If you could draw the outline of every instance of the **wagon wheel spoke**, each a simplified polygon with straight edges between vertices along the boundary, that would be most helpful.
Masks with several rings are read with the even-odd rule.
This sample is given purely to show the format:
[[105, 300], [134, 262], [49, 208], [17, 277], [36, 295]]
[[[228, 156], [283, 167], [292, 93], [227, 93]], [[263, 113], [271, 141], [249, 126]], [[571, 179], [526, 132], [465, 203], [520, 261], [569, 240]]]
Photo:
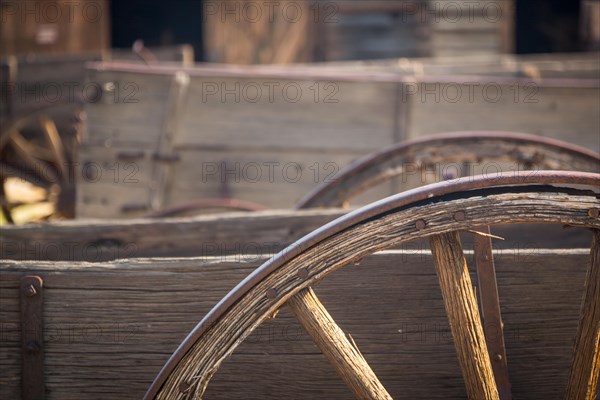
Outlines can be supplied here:
[[11, 143], [20, 158], [34, 174], [38, 176], [49, 184], [57, 182], [57, 177], [54, 171], [49, 168], [47, 164], [35, 158], [32, 154], [35, 154], [35, 148], [17, 131], [13, 131], [11, 135]]
[[430, 245], [443, 296], [452, 334], [467, 392], [469, 399], [500, 399], [496, 385], [481, 323], [476, 299], [463, 252], [459, 234], [455, 231], [430, 237]]
[[53, 155], [54, 162], [56, 165], [60, 174], [62, 181], [66, 181], [68, 178], [67, 162], [65, 156], [65, 150], [56, 125], [53, 120], [44, 115], [40, 116], [40, 124]]
[[304, 329], [323, 353], [342, 379], [353, 393], [357, 399], [392, 399], [364, 358], [355, 343], [349, 341], [342, 330], [336, 323], [310, 287], [301, 291], [287, 301], [287, 305]]
[[489, 226], [477, 227], [474, 231], [481, 232], [473, 234], [475, 258], [482, 316], [484, 323], [484, 330], [489, 357], [492, 361], [492, 367], [499, 394], [501, 400], [512, 400], [511, 387], [509, 379], [504, 336], [494, 261]]
[[593, 236], [591, 250], [591, 261], [586, 276], [583, 301], [581, 308], [578, 328], [565, 399], [581, 399], [592, 400], [598, 391], [598, 381], [600, 373], [600, 230], [593, 230]]
[[6, 197], [4, 185], [4, 178], [0, 178], [0, 204], [1, 210], [4, 216], [4, 217], [9, 224], [14, 224], [14, 222], [9, 206], [8, 201]]

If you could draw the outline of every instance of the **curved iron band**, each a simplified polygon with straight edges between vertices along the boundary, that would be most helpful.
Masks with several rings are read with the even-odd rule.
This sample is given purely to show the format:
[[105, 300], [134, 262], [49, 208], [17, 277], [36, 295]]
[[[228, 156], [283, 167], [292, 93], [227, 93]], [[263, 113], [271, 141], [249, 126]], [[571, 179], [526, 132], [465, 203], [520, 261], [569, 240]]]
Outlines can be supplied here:
[[[424, 156], [436, 157], [435, 151], [444, 145], [471, 144], [478, 141], [496, 141], [500, 144], [513, 144], [517, 146], [529, 145], [539, 147], [542, 151], [567, 155], [571, 160], [578, 160], [585, 165], [589, 165], [587, 171], [592, 172], [600, 172], [600, 154], [576, 145], [558, 140], [523, 133], [496, 131], [463, 131], [424, 136], [420, 138], [400, 143], [369, 155], [354, 162], [340, 171], [330, 182], [324, 182], [315, 188], [299, 201], [295, 208], [299, 209], [315, 207], [330, 207], [341, 206], [344, 201], [359, 193], [384, 181], [401, 175], [403, 171], [397, 170], [389, 171], [389, 166], [409, 162], [413, 156]], [[456, 156], [464, 161], [474, 160], [478, 159], [478, 154], [464, 153]]]
[[465, 191], [467, 195], [475, 193], [480, 189], [488, 189], [505, 186], [532, 185], [582, 185], [600, 188], [600, 174], [564, 171], [540, 171], [534, 174], [528, 173], [506, 173], [495, 176], [493, 180], [485, 176], [474, 176], [436, 183], [403, 192], [375, 202], [347, 214], [319, 228], [295, 242], [275, 255], [243, 280], [224, 297], [196, 326], [179, 346], [161, 370], [146, 393], [144, 399], [149, 400], [154, 398], [178, 363], [205, 331], [242, 297], [267, 276], [303, 252], [324, 240], [354, 225], [360, 224], [376, 216], [390, 212], [396, 209], [409, 207], [413, 204], [425, 200], [434, 201], [437, 197]]
[[165, 208], [149, 214], [145, 217], [154, 218], [171, 217], [189, 211], [210, 208], [222, 208], [243, 211], [259, 211], [268, 210], [269, 208], [260, 204], [248, 201], [236, 199], [227, 199], [216, 198], [212, 199], [200, 199], [178, 204], [170, 207]]

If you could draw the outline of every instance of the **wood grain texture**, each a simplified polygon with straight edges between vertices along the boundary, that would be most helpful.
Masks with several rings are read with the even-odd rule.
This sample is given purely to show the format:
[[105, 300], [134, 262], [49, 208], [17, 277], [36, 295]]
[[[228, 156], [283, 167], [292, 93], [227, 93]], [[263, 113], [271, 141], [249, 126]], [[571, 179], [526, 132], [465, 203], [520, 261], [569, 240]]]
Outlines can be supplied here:
[[284, 210], [229, 213], [182, 218], [114, 220], [76, 220], [53, 223], [2, 227], [2, 237], [0, 243], [0, 256], [5, 259], [58, 260], [83, 260], [92, 262], [122, 258], [147, 257], [180, 257], [189, 256], [204, 257], [234, 254], [249, 258], [278, 251], [308, 233], [347, 212], [343, 209], [312, 210]]
[[573, 357], [568, 386], [566, 392], [565, 399], [580, 399], [593, 400], [598, 395], [598, 381], [600, 374], [600, 230], [594, 230], [591, 249], [591, 259], [587, 272], [576, 340], [573, 352]]
[[453, 232], [446, 234], [431, 236], [429, 240], [432, 253], [455, 345], [468, 396], [471, 399], [499, 399], [498, 392], [487, 347], [476, 298], [464, 256], [458, 232]]
[[[46, 349], [47, 400], [112, 399], [140, 399], [159, 369], [200, 317], [235, 285], [265, 260], [265, 256], [241, 260], [234, 256], [227, 258], [123, 260], [107, 263], [28, 261], [3, 261], [0, 275], [0, 394], [7, 399], [20, 399], [20, 348], [18, 291], [20, 276], [39, 273], [45, 280], [45, 325], [43, 332]], [[431, 255], [427, 249], [409, 249], [374, 254], [321, 282], [314, 290], [342, 329], [352, 335], [375, 372], [394, 398], [429, 399], [464, 399], [466, 395]], [[520, 249], [496, 251], [495, 257], [514, 395], [526, 400], [552, 399], [562, 392], [567, 381], [589, 250], [546, 250], [538, 248], [525, 253]], [[206, 398], [222, 400], [300, 399], [313, 398], [348, 399], [348, 390], [288, 310], [284, 307], [277, 316], [259, 327], [222, 366], [207, 389]], [[465, 249], [471, 275], [474, 280], [474, 253]]]
[[592, 116], [600, 106], [600, 89], [596, 87], [582, 88], [548, 87], [534, 81], [527, 83], [499, 83], [492, 79], [470, 85], [457, 82], [440, 82], [431, 77], [427, 77], [417, 85], [417, 94], [408, 95], [402, 105], [408, 108], [410, 125], [407, 134], [408, 138], [445, 131], [480, 129], [524, 131], [573, 143], [597, 151], [600, 147], [600, 139], [593, 132], [600, 130], [600, 121]]
[[[190, 346], [167, 378], [156, 398], [169, 398], [179, 393], [179, 386], [183, 383], [190, 385], [190, 393], [201, 394], [223, 360], [234, 351], [243, 340], [286, 301], [297, 292], [323, 278], [333, 271], [376, 251], [385, 249], [413, 239], [478, 226], [482, 224], [515, 223], [526, 221], [551, 222], [586, 227], [598, 227], [598, 221], [589, 218], [587, 213], [590, 208], [597, 207], [598, 200], [590, 196], [566, 196], [556, 193], [504, 193], [435, 203], [403, 209], [364, 221], [325, 239], [281, 265], [240, 297], [203, 332]], [[450, 216], [461, 209], [468, 216], [465, 221], [457, 222]], [[308, 268], [308, 277], [300, 282], [294, 278], [300, 268]], [[265, 294], [274, 287], [279, 293], [277, 299], [269, 299]], [[417, 227], [419, 219], [426, 222], [422, 230]]]
[[357, 399], [382, 399], [391, 400], [392, 398], [377, 377], [363, 356], [352, 338], [348, 339], [345, 334], [332, 318], [312, 289], [308, 288], [293, 296], [286, 304], [300, 324], [319, 348]]
[[[312, 209], [295, 211], [289, 210], [278, 210], [249, 213], [228, 213], [182, 218], [113, 220], [86, 219], [17, 226], [3, 226], [0, 244], [0, 258], [18, 260], [62, 260], [95, 262], [116, 259], [143, 257], [201, 257], [239, 254], [242, 259], [278, 251], [304, 235], [346, 213], [348, 209]], [[492, 228], [493, 234], [504, 238], [494, 242], [495, 249], [511, 253], [517, 249], [525, 258], [540, 248], [587, 247], [592, 237], [589, 231], [544, 224], [497, 225]], [[401, 245], [403, 249], [417, 251], [428, 247], [426, 241], [421, 240]], [[469, 235], [462, 240], [465, 249], [473, 249], [475, 244]], [[105, 188], [105, 193], [95, 204], [101, 211], [102, 199], [114, 192]]]
[[[120, 64], [97, 64], [88, 70], [88, 82], [103, 88], [101, 100], [86, 104], [87, 118], [83, 149], [79, 158], [112, 165], [117, 161], [109, 149], [104, 156], [100, 149], [117, 148], [151, 151], [156, 149], [166, 118], [169, 87], [175, 74], [188, 74], [190, 81], [189, 96], [178, 108], [178, 125], [169, 135], [168, 147], [182, 159], [171, 166], [172, 178], [162, 190], [167, 206], [181, 200], [214, 196], [225, 182], [203, 185], [203, 163], [206, 157], [244, 166], [254, 163], [277, 162], [282, 166], [294, 163], [310, 168], [318, 158], [319, 167], [332, 162], [340, 169], [353, 159], [401, 140], [450, 130], [485, 129], [527, 131], [572, 142], [596, 150], [600, 148], [596, 133], [600, 128], [596, 114], [600, 105], [597, 75], [598, 62], [582, 56], [571, 62], [557, 56], [557, 61], [540, 58], [497, 57], [491, 58], [474, 58], [473, 64], [461, 59], [427, 60], [400, 60], [365, 63], [337, 63], [314, 66], [202, 66], [194, 67], [154, 66], [150, 68]], [[85, 195], [77, 197], [78, 217], [132, 217], [140, 214], [120, 212], [120, 206], [138, 196], [138, 203], [149, 205], [150, 199], [134, 185], [117, 182], [107, 186], [81, 178], [78, 183]], [[237, 197], [276, 207], [291, 207], [294, 201], [321, 181], [305, 181], [315, 172], [303, 169], [303, 183], [284, 181], [254, 183], [252, 176], [236, 186]], [[570, 80], [523, 79], [531, 69], [544, 78], [574, 78]], [[139, 175], [140, 184], [152, 189], [152, 181], [143, 171]], [[149, 161], [150, 168], [140, 163], [140, 170], [152, 171], [158, 165]], [[398, 186], [384, 191], [387, 196], [403, 188]], [[106, 87], [119, 87], [118, 92]], [[111, 196], [101, 195], [110, 190]]]

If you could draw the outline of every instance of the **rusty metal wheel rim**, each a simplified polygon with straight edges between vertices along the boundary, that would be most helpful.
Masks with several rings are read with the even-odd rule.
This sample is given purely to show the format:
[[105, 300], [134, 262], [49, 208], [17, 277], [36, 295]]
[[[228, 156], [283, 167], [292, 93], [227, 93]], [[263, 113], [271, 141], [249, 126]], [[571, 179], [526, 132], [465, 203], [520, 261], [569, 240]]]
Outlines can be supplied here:
[[[402, 165], [413, 163], [420, 164], [434, 159], [436, 163], [449, 161], [473, 163], [484, 159], [489, 162], [501, 161], [510, 162], [519, 162], [527, 165], [529, 170], [568, 170], [600, 173], [600, 154], [582, 147], [558, 140], [524, 133], [495, 131], [465, 131], [463, 132], [451, 132], [425, 136], [420, 138], [399, 143], [370, 154], [354, 162], [343, 169], [330, 182], [323, 182], [297, 203], [296, 208], [300, 209], [315, 207], [340, 207], [346, 201], [375, 186], [405, 173]], [[498, 153], [496, 149], [501, 146], [512, 147], [512, 151], [505, 153]], [[522, 150], [525, 146], [533, 150], [533, 154], [524, 154]], [[447, 151], [446, 146], [454, 146], [452, 151]]]
[[[260, 267], [237, 286], [208, 313], [182, 343], [161, 371], [149, 389], [145, 398], [188, 398], [193, 395], [201, 395], [218, 366], [256, 327], [294, 295], [334, 270], [374, 252], [385, 249], [411, 239], [439, 234], [445, 230], [454, 231], [489, 223], [547, 222], [600, 229], [600, 221], [597, 216], [600, 201], [596, 193], [576, 191], [576, 207], [561, 205], [570, 190], [546, 185], [579, 185], [598, 187], [600, 174], [555, 171], [532, 174], [503, 174], [491, 179], [479, 176], [459, 179], [426, 186], [381, 200], [331, 222], [288, 247]], [[379, 231], [367, 240], [363, 238], [352, 244], [356, 250], [351, 254], [337, 254], [334, 259], [327, 259], [329, 252], [352, 237], [354, 231], [386, 227], [387, 231]], [[520, 204], [553, 204], [552, 212], [538, 212], [525, 216], [505, 214]], [[245, 315], [238, 330], [221, 322], [229, 316], [252, 303], [253, 312]], [[485, 213], [471, 220], [470, 215], [456, 227], [457, 223], [451, 213], [459, 210], [467, 204]], [[415, 220], [414, 213], [420, 207], [427, 210], [428, 218]], [[540, 193], [545, 200], [537, 202], [535, 193]], [[503, 204], [502, 212], [489, 206]], [[510, 202], [501, 195], [514, 195]], [[273, 284], [281, 279], [286, 283], [279, 286]], [[301, 268], [307, 269], [306, 274], [298, 274]]]
[[173, 205], [148, 214], [146, 217], [153, 218], [178, 217], [186, 214], [192, 212], [199, 214], [204, 210], [213, 208], [222, 209], [226, 211], [262, 211], [270, 209], [263, 205], [256, 203], [239, 199], [225, 198], [208, 198], [206, 199], [199, 199]]

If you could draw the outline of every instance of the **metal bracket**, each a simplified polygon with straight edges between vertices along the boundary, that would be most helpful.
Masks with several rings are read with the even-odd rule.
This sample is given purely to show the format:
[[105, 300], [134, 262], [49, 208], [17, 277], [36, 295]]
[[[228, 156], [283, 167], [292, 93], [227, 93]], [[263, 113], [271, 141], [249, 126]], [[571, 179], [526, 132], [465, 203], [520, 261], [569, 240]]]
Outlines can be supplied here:
[[502, 320], [501, 315], [495, 268], [492, 250], [492, 245], [489, 226], [475, 228], [476, 230], [484, 233], [484, 235], [474, 234], [474, 248], [482, 316], [484, 321], [484, 331], [486, 338], [486, 342], [499, 395], [500, 400], [512, 400], [511, 385], [509, 379]]
[[21, 277], [20, 284], [20, 307], [21, 327], [22, 349], [22, 400], [40, 400], [44, 399], [45, 390], [44, 379], [44, 359], [43, 336], [43, 281], [41, 277], [33, 275]]

